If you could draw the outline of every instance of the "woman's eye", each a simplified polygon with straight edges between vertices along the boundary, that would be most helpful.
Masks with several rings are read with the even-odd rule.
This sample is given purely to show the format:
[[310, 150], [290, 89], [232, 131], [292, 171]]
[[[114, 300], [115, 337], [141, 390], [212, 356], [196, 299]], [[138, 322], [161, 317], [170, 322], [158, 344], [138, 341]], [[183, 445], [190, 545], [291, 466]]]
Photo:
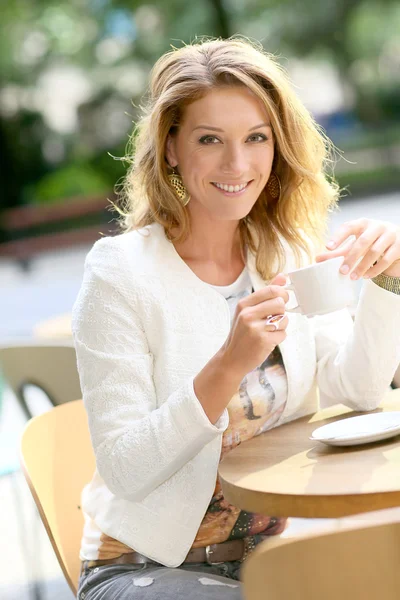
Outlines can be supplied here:
[[250, 136], [248, 139], [253, 142], [260, 142], [267, 141], [268, 138], [263, 134], [259, 133], [258, 133]]
[[[200, 138], [199, 142], [204, 145], [209, 145], [219, 143], [220, 141], [217, 137], [210, 135], [205, 135]], [[247, 141], [254, 142], [258, 143], [267, 141], [268, 138], [263, 134], [261, 133], [255, 133], [250, 136]]]
[[217, 143], [220, 141], [215, 136], [207, 135], [206, 136], [202, 136], [199, 141], [200, 141], [201, 144], [209, 145], [212, 144]]

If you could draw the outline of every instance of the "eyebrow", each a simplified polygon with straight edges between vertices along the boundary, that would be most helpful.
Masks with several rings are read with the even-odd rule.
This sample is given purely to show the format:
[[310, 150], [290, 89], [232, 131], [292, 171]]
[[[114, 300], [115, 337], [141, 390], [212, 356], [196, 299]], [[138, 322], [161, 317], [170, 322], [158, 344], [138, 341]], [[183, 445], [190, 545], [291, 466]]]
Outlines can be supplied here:
[[[200, 125], [196, 127], [192, 130], [194, 131], [198, 129], [205, 129], [214, 131], [218, 132], [222, 132], [225, 130], [211, 126], [205, 125]], [[251, 131], [265, 127], [271, 128], [271, 124], [264, 122], [266, 123], [261, 123], [249, 129], [248, 131]]]

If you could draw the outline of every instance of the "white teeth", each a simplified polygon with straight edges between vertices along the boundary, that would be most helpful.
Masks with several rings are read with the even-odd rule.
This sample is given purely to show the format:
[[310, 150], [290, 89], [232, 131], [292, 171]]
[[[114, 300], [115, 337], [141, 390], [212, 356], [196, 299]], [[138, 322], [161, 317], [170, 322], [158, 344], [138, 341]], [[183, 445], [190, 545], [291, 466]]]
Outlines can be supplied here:
[[248, 183], [241, 184], [239, 185], [234, 185], [236, 186], [230, 185], [222, 184], [214, 182], [214, 185], [220, 189], [231, 193], [236, 192], [234, 193], [241, 191], [246, 187], [247, 187]]

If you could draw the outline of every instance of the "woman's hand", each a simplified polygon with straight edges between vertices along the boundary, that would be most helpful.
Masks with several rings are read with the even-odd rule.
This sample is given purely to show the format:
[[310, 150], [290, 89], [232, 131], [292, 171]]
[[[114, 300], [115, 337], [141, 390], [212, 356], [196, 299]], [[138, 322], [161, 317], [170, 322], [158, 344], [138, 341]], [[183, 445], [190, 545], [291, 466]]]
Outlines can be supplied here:
[[[207, 416], [212, 424], [216, 424], [232, 397], [236, 392], [243, 378], [251, 371], [261, 364], [275, 348], [279, 344], [286, 338], [286, 330], [288, 323], [288, 319], [285, 315], [285, 305], [289, 298], [288, 292], [283, 287], [286, 283], [286, 277], [282, 274], [278, 274], [270, 284], [239, 301], [234, 316], [229, 334], [224, 344], [203, 368], [193, 381], [194, 391]], [[265, 320], [271, 315], [277, 315], [284, 316], [277, 326], [277, 331], [273, 325], [266, 325]]]
[[[239, 301], [235, 313], [228, 338], [221, 349], [223, 356], [223, 361], [227, 369], [244, 376], [263, 362], [275, 348], [279, 344], [286, 338], [286, 329], [289, 321], [285, 314], [285, 305], [289, 298], [288, 292], [283, 287], [286, 283], [286, 277], [279, 273], [269, 285], [253, 293]], [[271, 325], [266, 325], [265, 320], [272, 315], [285, 315], [283, 319], [277, 325], [277, 330]]]
[[[382, 273], [389, 276], [400, 277], [400, 228], [389, 222], [363, 218], [344, 223], [326, 245], [329, 251], [316, 256], [316, 262], [321, 262], [339, 256], [346, 257], [339, 272], [344, 274], [352, 272], [351, 279], [355, 280], [361, 278], [372, 278]], [[347, 240], [350, 236], [355, 236], [355, 240], [339, 248], [340, 244]]]

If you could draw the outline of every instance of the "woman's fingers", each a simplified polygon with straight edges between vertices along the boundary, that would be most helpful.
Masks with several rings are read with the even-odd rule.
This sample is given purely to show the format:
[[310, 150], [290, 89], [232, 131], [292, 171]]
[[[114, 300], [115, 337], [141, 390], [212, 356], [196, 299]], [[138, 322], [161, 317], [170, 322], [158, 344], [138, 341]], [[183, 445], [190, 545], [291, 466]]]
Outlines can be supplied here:
[[238, 311], [238, 317], [243, 323], [261, 321], [265, 322], [268, 317], [274, 315], [281, 315], [285, 313], [285, 300], [281, 297], [277, 297], [257, 304], [256, 305], [246, 306]]
[[372, 220], [365, 218], [344, 222], [335, 233], [330, 240], [325, 246], [331, 250], [336, 250], [350, 235], [354, 235], [357, 239], [371, 226]]
[[314, 258], [317, 263], [327, 260], [341, 256], [346, 256], [350, 250], [356, 240], [355, 236], [352, 235], [345, 243], [335, 250], [319, 254]]
[[265, 321], [265, 330], [272, 333], [279, 330], [286, 330], [288, 323], [288, 318], [286, 314], [280, 315], [272, 315], [268, 317]]
[[371, 248], [380, 238], [382, 234], [382, 228], [379, 226], [375, 226], [367, 229], [364, 233], [360, 235], [347, 254], [340, 270], [341, 274], [346, 274], [352, 271], [353, 269], [360, 260], [367, 255]]
[[252, 306], [257, 306], [257, 305], [266, 301], [281, 298], [284, 300], [283, 304], [284, 306], [289, 299], [289, 295], [282, 285], [268, 285], [242, 299], [238, 303], [238, 307], [239, 311]]
[[[393, 266], [400, 263], [400, 259], [398, 258], [400, 255], [400, 243], [398, 244], [394, 244], [386, 251], [384, 255], [379, 258], [376, 263], [371, 266], [364, 276], [367, 278], [372, 278], [382, 273], [388, 269], [388, 267]], [[395, 276], [399, 276], [396, 273]]]
[[[371, 247], [364, 257], [355, 268], [352, 274], [353, 279], [359, 278], [365, 275], [372, 266], [379, 263], [387, 251], [392, 247], [395, 237], [392, 232], [387, 232], [378, 239]], [[377, 271], [382, 266], [382, 271], [386, 268], [387, 264], [383, 263], [375, 270]]]
[[282, 273], [278, 273], [269, 283], [269, 285], [275, 285], [284, 286], [287, 282], [287, 277]]
[[[326, 246], [330, 251], [319, 254], [316, 258], [316, 262], [322, 262], [327, 259], [343, 255], [344, 259], [340, 271], [343, 274], [351, 273], [350, 277], [354, 280], [364, 276], [373, 277], [381, 273], [385, 273], [397, 275], [400, 271], [398, 267], [400, 259], [400, 228], [392, 223], [378, 220], [364, 218], [344, 223]], [[351, 236], [355, 238], [349, 247], [349, 242], [343, 247], [339, 246]]]

